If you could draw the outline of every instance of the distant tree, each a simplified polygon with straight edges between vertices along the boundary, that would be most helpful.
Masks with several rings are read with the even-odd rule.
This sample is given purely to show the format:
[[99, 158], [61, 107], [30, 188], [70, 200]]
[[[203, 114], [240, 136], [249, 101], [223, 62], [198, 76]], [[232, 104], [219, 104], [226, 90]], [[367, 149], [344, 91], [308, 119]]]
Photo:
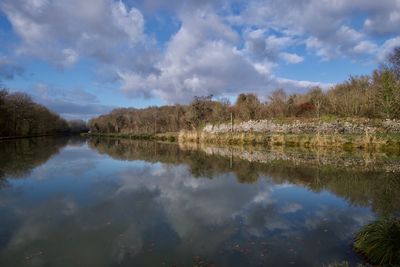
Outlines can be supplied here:
[[67, 122], [71, 133], [80, 133], [87, 132], [88, 130], [87, 123], [85, 121], [81, 120], [71, 120]]
[[31, 97], [25, 93], [21, 93], [17, 92], [19, 93], [14, 93], [7, 96], [7, 100], [8, 104], [7, 108], [11, 114], [11, 118], [10, 119], [12, 127], [12, 135], [16, 136], [19, 135], [27, 135], [29, 132], [29, 125], [27, 121], [31, 114], [30, 112], [32, 108], [33, 103]]
[[297, 95], [295, 94], [291, 95], [290, 95], [287, 101], [288, 114], [289, 116], [293, 116], [296, 115], [296, 107], [295, 102]]
[[8, 111], [6, 107], [6, 98], [8, 94], [8, 92], [7, 90], [3, 88], [4, 89], [0, 89], [0, 136], [6, 136], [9, 129], [8, 130], [8, 126], [7, 122], [9, 119], [9, 115]]
[[269, 97], [269, 108], [272, 116], [276, 117], [277, 116], [286, 116], [288, 111], [287, 104], [287, 97], [286, 92], [282, 89], [278, 89], [274, 91], [273, 91]]
[[370, 77], [366, 76], [351, 76], [347, 81], [338, 84], [326, 93], [329, 106], [326, 112], [344, 117], [349, 116], [364, 116], [370, 114], [373, 107], [370, 97], [372, 95], [370, 94], [371, 86]]
[[122, 128], [126, 125], [126, 121], [124, 116], [121, 114], [116, 117], [116, 132], [120, 132]]
[[261, 107], [261, 103], [257, 96], [257, 95], [250, 93], [246, 94], [242, 93], [237, 98], [235, 106], [236, 106], [237, 110], [237, 116], [243, 120], [252, 120], [256, 119], [257, 114], [259, 111]]
[[325, 109], [328, 102], [326, 97], [324, 93], [321, 88], [317, 86], [318, 87], [313, 87], [308, 94], [310, 98], [310, 103], [315, 107], [316, 115], [319, 119], [322, 111]]
[[213, 95], [208, 95], [210, 96], [195, 96], [192, 102], [189, 107], [189, 120], [192, 127], [192, 128], [197, 129], [203, 124], [207, 122], [208, 122], [208, 118], [209, 118], [213, 111], [212, 106], [212, 99]]
[[223, 98], [218, 101], [213, 101], [212, 108], [213, 110], [212, 115], [212, 119], [211, 117], [212, 122], [221, 123], [222, 123], [226, 122], [230, 120], [231, 113], [233, 112], [229, 99], [225, 98]]
[[9, 93], [3, 88], [0, 92], [0, 137], [25, 136], [49, 134], [62, 133], [69, 131], [66, 121], [50, 111], [45, 107], [33, 102], [30, 96], [24, 93]]
[[296, 116], [302, 117], [305, 116], [312, 116], [317, 113], [315, 105], [309, 102], [305, 102], [307, 103], [303, 103], [297, 106], [296, 107]]
[[389, 67], [395, 74], [397, 79], [400, 80], [400, 46], [397, 46], [399, 47], [394, 48], [393, 52], [389, 54], [388, 59]]
[[387, 69], [380, 71], [376, 71], [374, 74], [374, 83], [376, 87], [376, 103], [383, 117], [387, 118], [391, 118], [398, 117], [400, 112], [400, 88], [399, 83], [396, 79], [395, 73]]

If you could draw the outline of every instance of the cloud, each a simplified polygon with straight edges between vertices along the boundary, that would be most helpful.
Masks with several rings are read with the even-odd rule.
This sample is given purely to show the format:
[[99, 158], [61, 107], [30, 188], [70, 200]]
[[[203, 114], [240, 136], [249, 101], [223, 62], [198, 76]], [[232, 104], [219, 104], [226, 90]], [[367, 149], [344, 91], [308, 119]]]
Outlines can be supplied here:
[[359, 54], [366, 54], [374, 52], [370, 48], [375, 46], [372, 42], [364, 40], [364, 35], [361, 33], [350, 27], [344, 25], [330, 35], [322, 38], [320, 37], [309, 37], [306, 41], [306, 47], [311, 50], [315, 51], [318, 56], [325, 60], [346, 56], [354, 58]]
[[44, 105], [53, 111], [68, 119], [74, 119], [78, 118], [82, 119], [87, 120], [93, 117], [108, 113], [116, 107], [107, 105], [95, 104], [81, 104], [73, 102], [69, 102], [61, 99], [36, 99], [40, 103]]
[[[360, 57], [374, 57], [380, 48], [365, 29], [353, 27], [351, 23], [355, 11], [368, 12], [374, 16], [387, 12], [389, 4], [381, 5], [370, 1], [366, 4], [359, 3], [351, 4], [346, 1], [339, 1], [335, 4], [310, 0], [294, 1], [254, 1], [244, 4], [245, 8], [236, 15], [225, 17], [217, 14], [215, 10], [225, 9], [224, 3], [217, 8], [212, 0], [200, 7], [192, 3], [180, 6], [175, 10], [181, 22], [181, 28], [170, 40], [162, 58], [157, 64], [160, 73], [146, 76], [120, 69], [119, 74], [125, 92], [133, 96], [140, 95], [160, 97], [170, 102], [186, 102], [195, 95], [215, 94], [214, 95], [235, 94], [241, 91], [254, 91], [264, 96], [277, 87], [285, 86], [290, 91], [316, 86], [327, 88], [333, 85], [310, 81], [298, 81], [274, 76], [274, 70], [280, 60], [290, 64], [298, 64], [304, 62], [304, 56], [288, 51], [289, 48], [295, 48], [304, 45], [312, 53], [325, 60], [341, 57], [348, 57], [356, 59]], [[242, 27], [243, 31], [234, 29], [235, 26]]]
[[17, 64], [9, 60], [5, 57], [0, 57], [0, 82], [3, 80], [12, 80], [17, 76], [21, 76], [24, 72], [24, 68]]
[[[252, 91], [264, 96], [277, 87], [287, 86], [289, 91], [302, 90], [310, 86], [318, 85], [325, 88], [331, 85], [312, 81], [298, 81], [276, 76], [276, 69], [282, 64], [302, 64], [310, 54], [327, 61], [338, 58], [371, 62], [383, 59], [390, 49], [398, 44], [400, 9], [400, 0], [358, 0], [350, 1], [290, 0], [218, 1], [214, 0], [200, 1], [168, 1], [152, 0], [148, 1], [80, 0], [60, 1], [38, 0], [2, 0], [0, 8], [11, 24], [14, 33], [21, 39], [16, 48], [16, 55], [39, 58], [63, 68], [73, 68], [80, 60], [95, 59], [97, 71], [102, 73], [102, 80], [109, 80], [124, 93], [131, 97], [155, 97], [171, 102], [188, 102], [193, 96], [212, 94], [219, 96], [234, 95], [243, 91]], [[164, 38], [156, 38], [163, 29], [152, 28], [153, 21], [163, 16], [168, 16], [176, 22], [177, 28]], [[8, 71], [8, 77], [14, 77], [16, 72]]]
[[77, 62], [79, 57], [78, 53], [75, 50], [67, 48], [65, 49], [63, 49], [62, 52], [64, 59], [61, 64], [65, 66], [69, 66], [73, 65]]
[[396, 38], [392, 38], [384, 42], [379, 51], [378, 55], [378, 59], [382, 62], [383, 62], [387, 59], [388, 55], [392, 52], [394, 48], [400, 46], [400, 37], [394, 37]]
[[353, 48], [354, 52], [360, 54], [366, 54], [371, 53], [369, 54], [376, 52], [377, 48], [377, 45], [369, 41], [362, 41]]
[[286, 61], [287, 63], [296, 64], [303, 62], [304, 58], [296, 54], [289, 53], [285, 52], [284, 52], [280, 54], [280, 57]]
[[284, 88], [288, 88], [297, 89], [298, 91], [302, 89], [315, 87], [317, 86], [322, 88], [323, 89], [328, 89], [335, 85], [332, 83], [326, 83], [316, 82], [301, 80], [294, 80], [283, 78], [277, 78], [277, 82]]
[[134, 8], [128, 10], [125, 4], [121, 1], [113, 4], [112, 7], [112, 12], [111, 10], [113, 20], [116, 26], [122, 30], [129, 38], [132, 43], [139, 42], [143, 33], [144, 24], [144, 20], [142, 15], [140, 11]]
[[376, 1], [374, 4], [370, 3], [370, 7], [369, 9], [370, 15], [364, 22], [364, 29], [369, 32], [376, 35], [383, 36], [390, 34], [400, 34], [400, 30], [398, 26], [400, 22], [400, 1], [396, 0], [393, 1], [389, 0], [383, 1]]
[[[133, 96], [153, 96], [165, 99], [170, 102], [188, 102], [193, 96], [210, 94], [217, 95], [228, 95], [236, 94], [242, 91], [252, 91], [264, 95], [280, 86], [280, 81], [272, 74], [276, 59], [280, 56], [290, 63], [300, 63], [303, 59], [295, 54], [284, 53], [280, 54], [281, 49], [293, 42], [292, 38], [269, 35], [262, 31], [250, 31], [246, 34], [247, 40], [244, 49], [237, 48], [238, 36], [235, 31], [227, 25], [211, 10], [202, 10], [195, 13], [181, 15], [182, 23], [180, 30], [172, 38], [168, 44], [164, 56], [157, 65], [159, 74], [141, 75], [135, 72], [121, 70], [117, 73], [122, 82], [122, 87], [125, 92]], [[305, 83], [297, 85], [301, 86]]]
[[135, 58], [140, 58], [141, 52], [140, 47], [151, 43], [151, 40], [146, 40], [144, 33], [144, 19], [140, 11], [134, 7], [128, 8], [122, 1], [104, 0], [72, 0], [67, 2], [39, 0], [5, 0], [0, 4], [0, 8], [7, 17], [11, 24], [15, 33], [20, 37], [21, 43], [17, 50], [18, 54], [38, 57], [63, 67], [71, 66], [77, 62], [80, 56], [90, 57], [104, 63], [128, 66], [127, 61], [132, 61], [128, 64], [135, 68]]
[[[289, 36], [296, 36], [306, 40], [306, 44], [309, 49], [325, 60], [343, 56], [355, 58], [360, 54], [366, 55], [374, 53], [377, 44], [372, 41], [377, 35], [391, 35], [400, 34], [400, 29], [398, 26], [400, 18], [400, 1], [385, 0], [381, 1], [367, 0], [345, 1], [347, 0], [330, 1], [308, 0], [291, 1], [287, 0], [261, 0], [248, 2], [243, 11], [238, 14], [233, 15], [229, 18], [232, 23], [240, 25], [246, 24], [253, 27], [270, 28], [285, 33]], [[355, 28], [356, 22], [364, 17], [364, 22], [362, 26]]]
[[234, 92], [255, 82], [266, 79], [257, 73], [251, 63], [246, 61], [243, 57], [233, 46], [238, 37], [236, 33], [221, 21], [217, 15], [210, 11], [206, 12], [199, 11], [194, 14], [183, 14], [181, 27], [168, 44], [163, 58], [158, 64], [159, 74], [139, 75], [135, 72], [120, 71], [119, 75], [123, 83], [123, 89], [133, 95], [145, 95], [156, 96], [171, 101], [186, 101], [195, 95], [214, 94], [220, 94], [224, 92]]
[[48, 84], [37, 84], [33, 91], [33, 96], [35, 101], [46, 106], [51, 110], [58, 113], [65, 118], [70, 119], [80, 118], [86, 120], [92, 117], [107, 113], [117, 107], [113, 106], [100, 104], [97, 96], [81, 88], [69, 89], [59, 88], [47, 85]]
[[269, 34], [268, 30], [262, 29], [257, 29], [255, 30], [246, 30], [244, 34], [245, 43], [245, 47], [243, 51], [250, 58], [255, 61], [268, 61], [273, 62], [277, 60], [280, 52], [284, 50], [291, 45], [295, 43], [295, 41], [292, 37], [284, 36], [278, 36], [274, 34]]

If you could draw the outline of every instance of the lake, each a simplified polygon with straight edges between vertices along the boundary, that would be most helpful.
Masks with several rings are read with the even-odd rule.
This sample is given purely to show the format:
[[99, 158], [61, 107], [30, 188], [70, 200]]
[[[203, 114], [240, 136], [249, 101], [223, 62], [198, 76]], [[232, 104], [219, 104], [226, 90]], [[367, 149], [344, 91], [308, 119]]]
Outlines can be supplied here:
[[55, 138], [45, 137], [0, 142], [0, 266], [267, 266], [325, 266], [334, 262], [348, 261], [352, 266], [364, 260], [352, 250], [353, 235], [365, 225], [381, 216], [400, 214], [400, 156], [381, 153], [341, 152], [322, 151], [222, 148], [112, 139]]

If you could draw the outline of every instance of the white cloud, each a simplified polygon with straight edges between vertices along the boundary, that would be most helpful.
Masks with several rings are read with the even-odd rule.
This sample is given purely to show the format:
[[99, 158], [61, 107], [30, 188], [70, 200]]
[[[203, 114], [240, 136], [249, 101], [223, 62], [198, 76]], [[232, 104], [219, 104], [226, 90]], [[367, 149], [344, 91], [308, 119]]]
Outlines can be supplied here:
[[[233, 24], [255, 26], [265, 29], [271, 29], [304, 39], [307, 47], [317, 55], [326, 60], [338, 57], [345, 57], [356, 58], [362, 53], [364, 57], [367, 55], [374, 56], [375, 50], [377, 44], [372, 41], [376, 35], [387, 35], [400, 34], [400, 27], [398, 27], [400, 20], [400, 0], [384, 0], [380, 1], [368, 0], [359, 0], [351, 1], [343, 0], [331, 1], [309, 0], [289, 1], [291, 0], [260, 0], [248, 2], [244, 11], [229, 17], [229, 21]], [[352, 27], [352, 22], [365, 16], [364, 26], [356, 28]]]
[[374, 53], [376, 51], [377, 47], [377, 45], [369, 41], [362, 41], [354, 47], [354, 52], [359, 54]]
[[308, 37], [305, 42], [308, 49], [315, 52], [320, 57], [325, 60], [346, 56], [353, 57], [361, 53], [372, 53], [371, 47], [377, 46], [371, 42], [364, 39], [364, 35], [356, 30], [345, 25], [342, 25], [341, 27], [327, 36], [319, 37]]
[[238, 34], [226, 24], [210, 9], [203, 9], [194, 13], [181, 15], [182, 23], [181, 28], [171, 39], [167, 46], [163, 57], [156, 65], [160, 73], [144, 75], [122, 69], [117, 72], [122, 83], [122, 87], [125, 92], [133, 96], [155, 96], [173, 103], [190, 101], [193, 96], [213, 94], [214, 95], [234, 95], [243, 91], [255, 92], [263, 96], [267, 95], [273, 90], [284, 85], [288, 85], [288, 89], [292, 90], [322, 84], [304, 81], [296, 83], [295, 81], [287, 82], [286, 80], [275, 77], [273, 73], [277, 60], [281, 58], [289, 63], [296, 64], [305, 60], [300, 56], [282, 51], [296, 41], [291, 37], [274, 35], [262, 30], [247, 31], [245, 35], [245, 44], [242, 49], [238, 48]]
[[[58, 1], [34, 0], [27, 1], [21, 0], [4, 0], [0, 5], [1, 9], [10, 21], [14, 31], [21, 39], [18, 51], [20, 55], [34, 56], [51, 62], [60, 66], [69, 66], [75, 64], [79, 58], [78, 55], [92, 57], [102, 62], [128, 65], [124, 62], [129, 60], [132, 67], [137, 57], [137, 51], [142, 49], [135, 47], [145, 39], [144, 30], [144, 19], [140, 11], [135, 8], [128, 8], [122, 1], [104, 0], [82, 0]], [[124, 57], [119, 55], [124, 51]]]
[[68, 48], [62, 50], [62, 54], [64, 58], [62, 65], [66, 66], [70, 66], [76, 63], [79, 57], [78, 53], [75, 50]]
[[212, 12], [200, 11], [194, 14], [182, 14], [183, 21], [180, 30], [176, 33], [168, 44], [164, 57], [156, 66], [160, 71], [159, 75], [151, 74], [147, 76], [139, 75], [135, 72], [120, 71], [119, 75], [123, 82], [124, 90], [134, 95], [147, 95], [156, 96], [172, 102], [188, 100], [195, 95], [218, 94], [230, 92], [236, 92], [255, 83], [259, 86], [264, 79], [254, 68], [233, 46], [238, 36]]
[[140, 11], [135, 8], [128, 10], [125, 4], [121, 1], [113, 4], [112, 7], [112, 16], [116, 26], [118, 27], [129, 36], [131, 42], [138, 42], [142, 37], [144, 25], [144, 19]]
[[[271, 0], [239, 1], [242, 8], [232, 13], [232, 1], [171, 1], [167, 4], [161, 0], [137, 1], [132, 6], [130, 1], [98, 0], [82, 0], [59, 1], [37, 0], [2, 0], [0, 8], [10, 21], [14, 31], [22, 40], [17, 49], [20, 55], [28, 55], [52, 62], [62, 67], [71, 67], [83, 58], [93, 58], [102, 63], [96, 66], [121, 86], [122, 91], [131, 96], [157, 97], [172, 102], [186, 102], [196, 95], [233, 95], [242, 91], [252, 91], [264, 96], [277, 87], [287, 86], [290, 91], [318, 85], [326, 88], [331, 85], [308, 81], [298, 81], [275, 76], [275, 68], [283, 62], [290, 64], [299, 64], [308, 58], [304, 50], [325, 60], [337, 58], [358, 59], [382, 59], [399, 41], [395, 35], [400, 33], [398, 25], [400, 6], [400, 0], [384, 0], [380, 1], [364, 0], [347, 1], [343, 0], [331, 1], [309, 0]], [[168, 41], [157, 43], [146, 20], [150, 13], [165, 10], [179, 23], [179, 29], [168, 37]], [[374, 38], [383, 34], [393, 35], [382, 45]], [[356, 20], [365, 19], [362, 24]]]
[[384, 42], [380, 48], [379, 47], [378, 58], [381, 62], [383, 62], [387, 59], [388, 55], [392, 52], [395, 47], [400, 46], [400, 37], [394, 37], [396, 38], [392, 38]]
[[317, 86], [322, 88], [323, 89], [328, 89], [334, 85], [333, 83], [325, 83], [300, 80], [294, 80], [283, 78], [277, 78], [277, 82], [284, 88], [293, 88], [297, 89], [317, 87]]
[[296, 54], [283, 52], [283, 53], [280, 54], [280, 57], [288, 63], [295, 64], [297, 64], [303, 62], [304, 58], [303, 57]]
[[268, 31], [264, 29], [258, 29], [254, 30], [247, 30], [244, 34], [245, 44], [243, 52], [248, 57], [255, 61], [268, 61], [272, 62], [277, 60], [280, 52], [288, 47], [295, 42], [292, 37], [285, 36], [279, 37], [273, 34], [268, 34]]

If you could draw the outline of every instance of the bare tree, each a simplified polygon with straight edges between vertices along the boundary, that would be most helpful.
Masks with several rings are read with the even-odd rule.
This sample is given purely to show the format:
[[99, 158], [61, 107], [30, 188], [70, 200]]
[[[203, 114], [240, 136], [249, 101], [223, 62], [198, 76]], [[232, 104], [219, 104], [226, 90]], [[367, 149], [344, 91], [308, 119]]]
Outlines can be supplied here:
[[399, 46], [395, 48], [394, 48], [393, 52], [388, 56], [388, 60], [390, 68], [396, 75], [396, 77], [399, 81], [400, 77], [400, 46]]

